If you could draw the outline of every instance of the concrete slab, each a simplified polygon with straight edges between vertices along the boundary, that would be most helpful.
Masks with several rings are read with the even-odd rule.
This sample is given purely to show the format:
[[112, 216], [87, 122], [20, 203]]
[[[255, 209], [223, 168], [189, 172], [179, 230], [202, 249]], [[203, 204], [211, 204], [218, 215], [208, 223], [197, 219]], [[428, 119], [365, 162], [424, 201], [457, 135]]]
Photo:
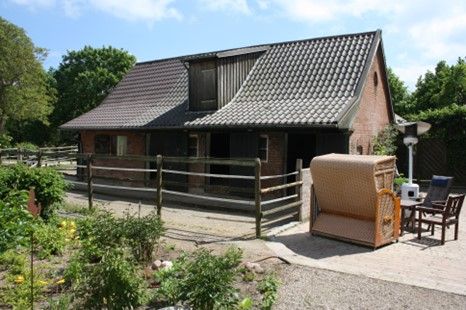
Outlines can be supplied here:
[[277, 254], [296, 264], [365, 276], [459, 294], [466, 296], [466, 211], [460, 216], [460, 225], [459, 240], [453, 240], [454, 233], [452, 229], [447, 230], [446, 244], [442, 247], [439, 242], [441, 232], [437, 229], [435, 235], [425, 232], [421, 240], [417, 240], [417, 234], [407, 233], [396, 243], [375, 250], [347, 243], [316, 236], [311, 236], [309, 232], [309, 223], [303, 223], [275, 235], [266, 245]]

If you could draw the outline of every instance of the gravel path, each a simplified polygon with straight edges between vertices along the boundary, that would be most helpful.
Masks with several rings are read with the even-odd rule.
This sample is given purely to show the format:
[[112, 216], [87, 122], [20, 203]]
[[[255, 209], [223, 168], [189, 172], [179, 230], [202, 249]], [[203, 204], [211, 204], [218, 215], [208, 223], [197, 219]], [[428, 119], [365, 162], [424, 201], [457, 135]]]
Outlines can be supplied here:
[[275, 309], [405, 309], [466, 309], [466, 296], [457, 295], [423, 288], [370, 278], [364, 276], [348, 274], [325, 270], [293, 265], [284, 267], [281, 273], [281, 279], [282, 283], [279, 290], [279, 299]]

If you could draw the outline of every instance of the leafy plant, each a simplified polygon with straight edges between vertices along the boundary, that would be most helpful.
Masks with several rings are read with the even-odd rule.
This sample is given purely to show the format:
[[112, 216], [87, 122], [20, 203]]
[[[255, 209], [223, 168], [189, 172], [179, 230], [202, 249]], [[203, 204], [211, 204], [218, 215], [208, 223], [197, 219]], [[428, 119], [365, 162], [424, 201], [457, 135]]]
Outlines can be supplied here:
[[27, 209], [27, 193], [23, 191], [11, 191], [0, 202], [0, 252], [5, 251], [6, 249], [29, 244], [30, 240], [30, 229], [34, 219]]
[[200, 249], [189, 255], [185, 254], [175, 261], [172, 268], [168, 269], [163, 269], [155, 275], [160, 283], [160, 287], [158, 291], [159, 295], [170, 303], [174, 304], [181, 303], [186, 303], [193, 308], [202, 310], [213, 309], [229, 309], [234, 308], [238, 305], [239, 299], [238, 292], [234, 285], [234, 281], [238, 273], [237, 269], [241, 259], [242, 254], [241, 250], [234, 248], [229, 248], [224, 255], [217, 256], [205, 249]]
[[36, 145], [30, 142], [19, 142], [21, 143], [16, 143], [15, 148], [19, 148], [23, 150], [30, 151], [38, 151], [39, 149], [40, 148]]
[[373, 153], [376, 155], [395, 155], [397, 148], [396, 143], [396, 139], [398, 135], [397, 129], [392, 125], [388, 125], [382, 130], [378, 134], [373, 141]]
[[78, 233], [81, 240], [83, 254], [89, 262], [99, 262], [105, 253], [114, 248], [119, 248], [123, 243], [123, 231], [121, 222], [113, 217], [112, 214], [106, 211], [98, 211], [78, 222]]
[[65, 191], [68, 186], [61, 174], [52, 168], [31, 168], [21, 164], [13, 166], [5, 167], [0, 167], [0, 199], [4, 199], [9, 192], [13, 190], [24, 190], [28, 191], [32, 186], [35, 190], [37, 202], [41, 204], [41, 217], [45, 219], [51, 216], [62, 201], [65, 194]]
[[60, 255], [62, 254], [67, 243], [67, 235], [65, 231], [53, 225], [43, 223], [37, 226], [34, 232], [35, 248], [37, 252], [37, 256], [41, 259], [47, 258], [52, 255]]
[[136, 260], [141, 261], [147, 261], [151, 260], [153, 251], [164, 231], [162, 221], [155, 211], [146, 216], [139, 218], [129, 214], [126, 215], [123, 224], [123, 234]]
[[144, 302], [146, 295], [145, 283], [141, 276], [139, 276], [134, 265], [126, 258], [121, 250], [114, 249], [106, 253], [100, 263], [88, 265], [85, 269], [84, 275], [81, 282], [77, 285], [77, 297], [83, 308], [90, 309], [132, 309]]
[[261, 294], [262, 294], [262, 298], [261, 309], [268, 310], [272, 308], [273, 304], [275, 304], [277, 297], [279, 282], [278, 278], [274, 275], [272, 274], [268, 274], [258, 285], [258, 289]]

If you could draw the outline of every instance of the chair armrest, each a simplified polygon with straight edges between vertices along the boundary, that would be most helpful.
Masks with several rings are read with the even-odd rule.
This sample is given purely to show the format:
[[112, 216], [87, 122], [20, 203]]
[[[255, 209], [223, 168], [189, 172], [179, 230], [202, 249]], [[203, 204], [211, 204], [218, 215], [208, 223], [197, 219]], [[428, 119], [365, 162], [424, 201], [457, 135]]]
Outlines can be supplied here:
[[432, 208], [419, 206], [415, 208], [417, 209], [416, 210], [423, 212], [436, 213], [442, 213], [446, 212], [442, 209]]
[[431, 201], [432, 204], [440, 205], [444, 205], [445, 207], [446, 203], [446, 200], [439, 200], [435, 201]]

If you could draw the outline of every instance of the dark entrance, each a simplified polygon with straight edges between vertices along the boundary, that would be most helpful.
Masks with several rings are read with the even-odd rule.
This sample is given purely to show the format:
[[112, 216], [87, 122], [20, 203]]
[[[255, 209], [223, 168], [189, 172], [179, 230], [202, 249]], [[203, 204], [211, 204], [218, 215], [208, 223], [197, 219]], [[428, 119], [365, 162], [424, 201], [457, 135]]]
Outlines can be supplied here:
[[[296, 133], [290, 134], [292, 133], [288, 134], [287, 159], [287, 172], [291, 172], [296, 171], [296, 159], [303, 159], [303, 168], [309, 168], [311, 159], [316, 155], [316, 138], [315, 134]], [[293, 182], [297, 178], [293, 175], [287, 178], [287, 182]], [[288, 190], [288, 194], [293, 194], [295, 190], [293, 187]]]
[[303, 168], [309, 168], [311, 159], [316, 155], [316, 138], [315, 134], [297, 133], [298, 134], [293, 133], [288, 134], [287, 162], [287, 168], [288, 172], [295, 171], [296, 167], [296, 160], [299, 158], [303, 160]]
[[[215, 158], [230, 158], [230, 138], [229, 134], [223, 133], [211, 133], [210, 140], [210, 157]], [[210, 173], [215, 174], [230, 174], [229, 166], [225, 165], [210, 165]], [[214, 178], [210, 178], [210, 184], [221, 185], [228, 185], [228, 179]]]

